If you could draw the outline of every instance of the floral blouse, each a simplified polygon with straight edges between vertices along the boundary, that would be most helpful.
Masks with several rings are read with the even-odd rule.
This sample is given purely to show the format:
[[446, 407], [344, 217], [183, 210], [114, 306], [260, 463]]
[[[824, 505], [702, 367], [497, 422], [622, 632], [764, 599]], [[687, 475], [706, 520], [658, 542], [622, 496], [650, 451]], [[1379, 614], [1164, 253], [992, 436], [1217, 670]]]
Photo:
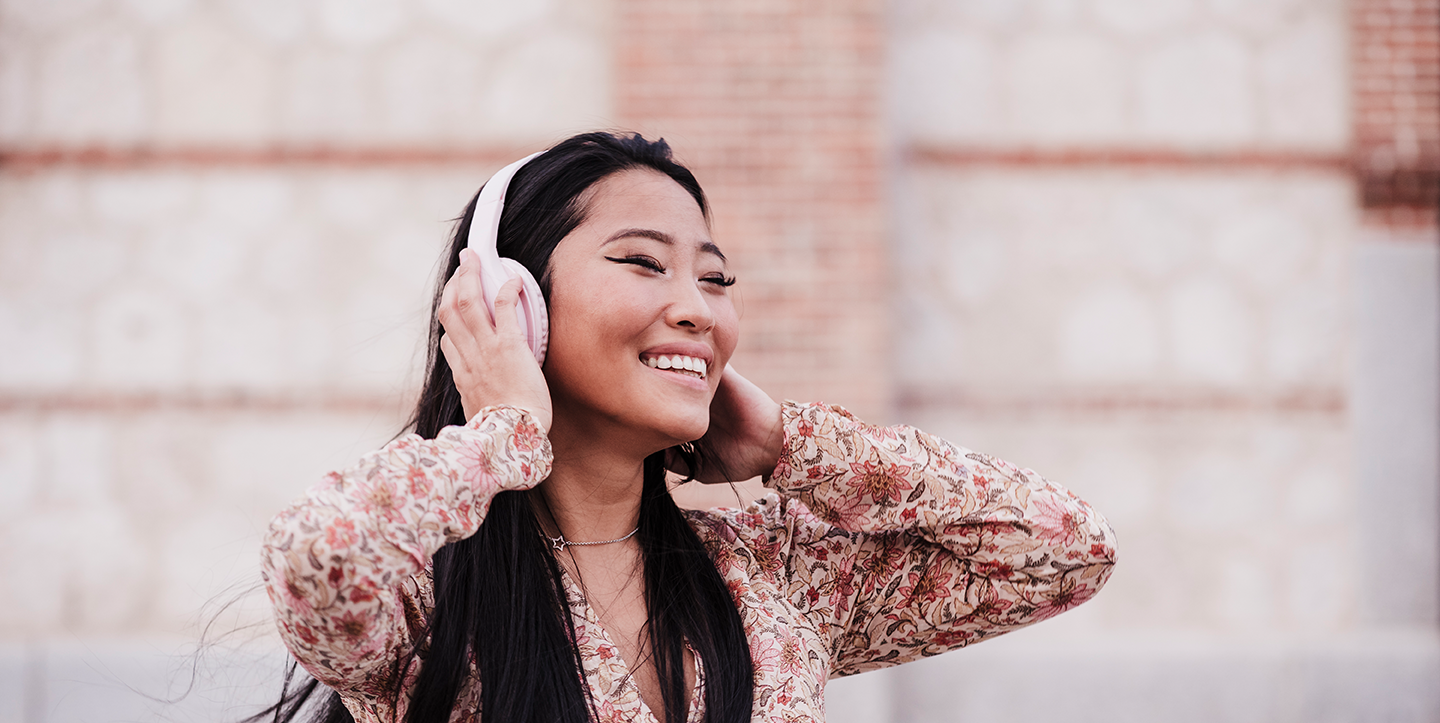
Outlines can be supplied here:
[[[1115, 560], [1114, 531], [1087, 503], [1035, 473], [956, 446], [907, 426], [869, 426], [836, 405], [784, 403], [784, 452], [767, 484], [774, 492], [744, 508], [686, 513], [732, 592], [748, 637], [755, 670], [754, 721], [823, 721], [825, 680], [893, 665], [954, 649], [1054, 616], [1094, 596], [1108, 578]], [[490, 406], [465, 425], [446, 428], [433, 441], [409, 434], [366, 456], [355, 467], [333, 474], [273, 520], [264, 544], [262, 566], [282, 637], [296, 658], [321, 682], [338, 691], [358, 722], [387, 723], [403, 716], [408, 697], [402, 694], [396, 711], [389, 702], [399, 664], [422, 637], [433, 605], [429, 560], [443, 545], [475, 534], [496, 492], [533, 487], [550, 473], [551, 451], [548, 440], [526, 411]], [[572, 579], [564, 580], [588, 680], [602, 721], [655, 721], [610, 637]], [[479, 679], [473, 663], [451, 721], [478, 721]], [[704, 661], [697, 660], [697, 682], [689, 705], [689, 721], [703, 719]], [[404, 672], [407, 690], [418, 671], [418, 659]]]

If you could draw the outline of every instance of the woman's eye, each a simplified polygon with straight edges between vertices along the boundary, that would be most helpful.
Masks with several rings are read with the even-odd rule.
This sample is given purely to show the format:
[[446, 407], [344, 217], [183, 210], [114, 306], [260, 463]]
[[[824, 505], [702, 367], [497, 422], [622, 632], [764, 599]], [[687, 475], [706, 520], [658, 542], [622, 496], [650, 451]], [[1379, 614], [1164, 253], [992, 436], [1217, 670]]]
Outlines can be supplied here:
[[729, 287], [734, 285], [737, 280], [735, 276], [711, 275], [710, 276], [702, 277], [702, 281], [710, 283], [720, 287]]
[[652, 258], [647, 256], [627, 256], [625, 257], [604, 257], [608, 260], [617, 263], [634, 265], [639, 266], [658, 273], [665, 273], [665, 268], [659, 264], [659, 262]]

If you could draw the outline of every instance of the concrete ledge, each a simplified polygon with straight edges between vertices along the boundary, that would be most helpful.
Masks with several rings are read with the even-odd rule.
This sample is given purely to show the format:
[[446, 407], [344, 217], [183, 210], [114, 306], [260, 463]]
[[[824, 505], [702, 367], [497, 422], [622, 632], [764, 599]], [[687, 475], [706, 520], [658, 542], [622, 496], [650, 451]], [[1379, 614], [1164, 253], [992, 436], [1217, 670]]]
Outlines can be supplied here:
[[892, 720], [913, 723], [984, 721], [988, 723], [1052, 722], [1163, 723], [1314, 723], [1372, 721], [1419, 723], [1440, 720], [1440, 642], [1434, 631], [1418, 630], [1320, 641], [1183, 639], [1169, 634], [1152, 638], [1052, 644], [1002, 639], [901, 668], [894, 674]]
[[[1429, 723], [1440, 719], [1440, 633], [1416, 629], [1319, 640], [1113, 635], [1056, 638], [1040, 631], [1015, 635], [917, 663], [832, 681], [826, 691], [829, 723], [1089, 723], [1352, 723], [1356, 722]], [[269, 638], [239, 647], [211, 647], [196, 664], [193, 645], [177, 640], [89, 640], [0, 645], [0, 723], [92, 723], [114, 721], [236, 721], [275, 701], [286, 657]]]

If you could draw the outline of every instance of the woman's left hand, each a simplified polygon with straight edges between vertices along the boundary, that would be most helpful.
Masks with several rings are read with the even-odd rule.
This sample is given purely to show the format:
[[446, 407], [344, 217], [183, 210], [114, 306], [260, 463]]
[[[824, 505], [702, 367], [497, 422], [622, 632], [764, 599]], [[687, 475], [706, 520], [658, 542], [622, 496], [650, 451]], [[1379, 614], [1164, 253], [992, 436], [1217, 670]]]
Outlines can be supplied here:
[[[697, 479], [704, 483], [736, 482], [771, 474], [778, 463], [784, 438], [780, 406], [757, 386], [742, 376], [727, 364], [710, 407], [710, 423], [707, 433], [695, 443], [704, 449], [713, 462], [704, 465]], [[682, 462], [672, 466], [683, 474], [687, 473]]]

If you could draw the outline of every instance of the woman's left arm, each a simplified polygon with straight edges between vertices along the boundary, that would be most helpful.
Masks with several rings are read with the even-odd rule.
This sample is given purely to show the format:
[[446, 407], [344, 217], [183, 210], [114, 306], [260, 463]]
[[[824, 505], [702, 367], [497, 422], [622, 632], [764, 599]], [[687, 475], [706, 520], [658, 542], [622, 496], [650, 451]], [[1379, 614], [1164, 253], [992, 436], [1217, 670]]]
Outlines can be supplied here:
[[863, 423], [838, 406], [785, 404], [781, 416], [784, 431], [783, 452], [768, 485], [785, 496], [797, 498], [819, 519], [795, 528], [787, 562], [790, 598], [830, 629], [832, 675], [850, 674], [939, 653], [1052, 617], [1093, 597], [1108, 579], [1116, 558], [1115, 534], [1103, 517], [1074, 494], [1028, 470], [956, 446], [908, 426], [878, 427]]

